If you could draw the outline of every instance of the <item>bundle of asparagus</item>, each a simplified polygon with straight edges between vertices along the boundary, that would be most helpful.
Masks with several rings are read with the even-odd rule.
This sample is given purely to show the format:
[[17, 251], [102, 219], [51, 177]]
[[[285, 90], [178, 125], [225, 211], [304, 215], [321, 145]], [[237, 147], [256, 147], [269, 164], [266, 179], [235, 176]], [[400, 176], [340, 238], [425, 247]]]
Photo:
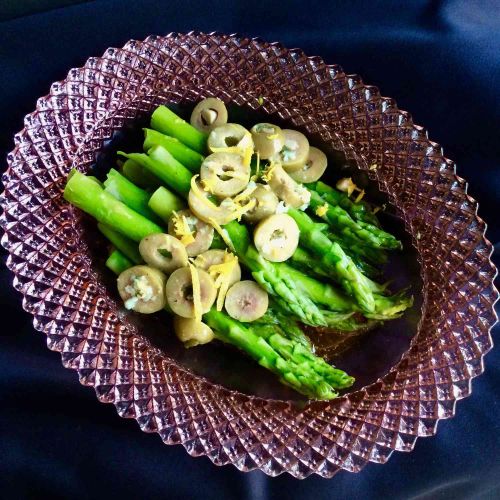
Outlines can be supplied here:
[[[68, 201], [97, 219], [99, 229], [114, 247], [106, 264], [135, 294], [140, 284], [142, 294], [128, 298], [125, 305], [151, 313], [153, 302], [157, 310], [165, 306], [175, 311], [179, 332], [185, 325], [183, 318], [195, 318], [189, 325], [189, 345], [193, 345], [193, 334], [210, 341], [207, 330], [217, 338], [238, 347], [293, 388], [311, 398], [330, 399], [337, 395], [337, 390], [349, 387], [355, 380], [315, 355], [299, 323], [350, 331], [366, 328], [367, 323], [397, 318], [413, 301], [402, 292], [391, 295], [385, 287], [369, 278], [377, 275], [387, 259], [387, 251], [401, 248], [400, 242], [381, 228], [367, 203], [353, 201], [345, 194], [319, 181], [314, 169], [324, 171], [322, 153], [307, 145], [308, 156], [301, 156], [302, 133], [284, 130], [293, 138], [283, 143], [279, 127], [267, 124], [256, 124], [251, 135], [239, 125], [219, 123], [225, 109], [220, 101], [208, 98], [211, 107], [197, 106], [199, 113], [192, 118], [195, 128], [162, 105], [152, 114], [151, 129], [145, 129], [144, 153], [119, 153], [126, 159], [121, 173], [112, 168], [103, 184], [74, 170], [69, 176], [64, 195]], [[253, 310], [251, 318], [229, 306], [232, 285], [235, 296], [238, 278], [228, 282], [217, 278], [219, 293], [209, 300], [210, 288], [205, 286], [205, 269], [215, 278], [220, 277], [223, 269], [236, 270], [241, 262], [261, 288], [251, 295], [260, 312]], [[252, 239], [248, 226], [239, 221], [243, 214], [248, 221], [263, 219], [268, 223], [292, 224], [297, 238], [293, 248], [270, 253], [268, 234], [259, 222]], [[169, 284], [184, 278], [189, 282], [192, 306], [187, 315], [172, 298], [177, 293]], [[144, 294], [159, 289], [158, 297], [165, 293], [165, 275], [149, 272], [143, 262], [150, 263], [159, 261], [159, 269], [170, 276], [163, 301], [143, 301]], [[210, 236], [205, 242], [195, 241], [190, 226], [202, 221], [209, 224]], [[214, 179], [240, 186], [222, 200], [219, 191], [211, 189]], [[152, 239], [163, 235], [164, 247], [156, 247], [156, 257], [146, 250]], [[216, 155], [225, 155], [224, 160], [233, 166], [219, 171], [212, 165]], [[268, 198], [276, 197], [271, 214], [257, 196], [258, 189]], [[295, 176], [301, 183], [293, 180], [282, 167], [296, 168], [297, 160], [301, 166]], [[167, 223], [181, 241], [166, 240], [165, 230]], [[204, 267], [199, 263], [210, 254], [220, 260]], [[260, 169], [261, 158], [267, 159], [266, 169]], [[292, 153], [286, 144], [300, 144]], [[277, 213], [280, 205], [286, 217]], [[186, 231], [177, 232], [184, 222]], [[184, 210], [187, 201], [192, 212]], [[224, 299], [228, 313], [223, 311]], [[213, 154], [205, 158], [207, 150]]]

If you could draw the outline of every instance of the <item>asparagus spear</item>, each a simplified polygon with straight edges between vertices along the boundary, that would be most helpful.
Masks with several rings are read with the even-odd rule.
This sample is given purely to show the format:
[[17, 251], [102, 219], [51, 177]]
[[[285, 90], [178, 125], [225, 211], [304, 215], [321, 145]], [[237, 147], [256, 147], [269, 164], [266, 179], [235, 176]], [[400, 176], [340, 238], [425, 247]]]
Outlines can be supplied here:
[[201, 154], [205, 153], [207, 136], [196, 129], [165, 106], [159, 106], [153, 113], [151, 119], [151, 128], [164, 134], [176, 138], [185, 145]]
[[332, 205], [327, 202], [316, 192], [311, 190], [310, 208], [316, 211], [321, 207], [326, 207], [326, 212], [320, 217], [329, 223], [335, 231], [340, 231], [347, 236], [362, 241], [367, 245], [374, 248], [397, 249], [401, 249], [401, 243], [392, 235], [372, 225], [365, 222], [357, 222], [351, 218], [349, 214], [344, 209], [339, 206]]
[[145, 152], [157, 145], [163, 146], [175, 159], [194, 173], [198, 172], [204, 159], [204, 156], [191, 149], [177, 139], [163, 134], [154, 130], [146, 128], [144, 129], [145, 137], [143, 148]]
[[[320, 399], [334, 399], [338, 394], [335, 389], [349, 387], [355, 380], [343, 372], [332, 367], [299, 344], [293, 343], [275, 333], [265, 338], [266, 332], [262, 332], [262, 336], [257, 335], [252, 329], [218, 311], [212, 309], [203, 316], [207, 324], [213, 329], [216, 336], [219, 340], [230, 343], [240, 348], [252, 357], [262, 366], [276, 374], [282, 382], [292, 387], [299, 392], [309, 397]], [[331, 369], [326, 368], [324, 364]]]
[[161, 185], [150, 197], [148, 203], [149, 208], [161, 219], [167, 223], [173, 212], [184, 208], [185, 204], [180, 198]]
[[388, 260], [387, 253], [385, 250], [372, 248], [365, 245], [357, 239], [347, 238], [347, 237], [336, 232], [327, 231], [328, 238], [340, 244], [346, 253], [347, 253], [358, 260], [371, 265], [378, 266], [386, 264]]
[[105, 191], [126, 204], [136, 212], [151, 220], [156, 220], [156, 214], [149, 208], [148, 203], [150, 198], [150, 194], [138, 187], [132, 182], [122, 175], [116, 170], [112, 168], [107, 174], [107, 178], [104, 182], [104, 187]]
[[281, 307], [295, 314], [302, 322], [314, 326], [327, 326], [327, 323], [318, 307], [310, 297], [306, 288], [299, 290], [290, 273], [288, 266], [280, 263], [275, 263], [268, 261], [261, 256], [254, 246], [250, 244], [250, 238], [247, 227], [235, 221], [233, 221], [224, 227], [233, 245], [234, 250], [242, 264], [249, 268], [255, 280], [274, 297]]
[[101, 188], [98, 184], [81, 173], [75, 170], [72, 174], [67, 183], [64, 190], [64, 198], [69, 202], [91, 215], [100, 222], [109, 226], [124, 235], [135, 241], [139, 241], [144, 237], [150, 234], [155, 233], [162, 232], [162, 228], [136, 212], [123, 203], [119, 201]]
[[134, 161], [148, 170], [180, 194], [186, 196], [189, 192], [192, 173], [181, 164], [162, 146], [155, 146], [148, 151], [148, 154], [140, 153], [130, 153], [118, 152], [118, 154]]
[[118, 250], [113, 250], [106, 261], [105, 265], [114, 273], [118, 275], [127, 269], [133, 266], [133, 262], [131, 261], [124, 255]]
[[316, 191], [324, 200], [332, 205], [339, 206], [348, 212], [354, 220], [366, 222], [375, 226], [379, 225], [377, 218], [372, 212], [370, 205], [362, 201], [358, 202], [354, 202], [344, 193], [335, 189], [321, 181], [305, 185], [310, 190]]
[[262, 328], [267, 330], [272, 333], [277, 333], [289, 339], [299, 343], [311, 349], [311, 344], [309, 339], [294, 318], [282, 311], [280, 307], [271, 300], [269, 308], [262, 317], [252, 322], [250, 326], [256, 330]]
[[123, 164], [121, 168], [122, 173], [125, 177], [136, 185], [144, 189], [155, 189], [161, 185], [161, 181], [155, 176], [146, 169], [131, 159], [127, 159]]
[[298, 247], [290, 259], [291, 264], [299, 270], [303, 270], [321, 278], [327, 278], [329, 277], [328, 273], [321, 265], [317, 263], [316, 259], [307, 251], [300, 247]]
[[375, 306], [372, 290], [368, 279], [361, 273], [352, 260], [345, 253], [342, 248], [338, 243], [330, 241], [324, 233], [316, 228], [313, 220], [306, 214], [299, 210], [291, 208], [288, 213], [296, 222], [300, 231], [300, 241], [303, 246], [314, 252], [323, 264], [333, 271], [333, 275], [342, 286], [347, 293], [355, 297], [356, 301], [363, 311], [370, 312], [374, 312]]
[[98, 223], [97, 227], [102, 234], [115, 246], [118, 251], [134, 264], [139, 264], [143, 262], [143, 260], [139, 252], [137, 244], [133, 241], [106, 225], [101, 223]]

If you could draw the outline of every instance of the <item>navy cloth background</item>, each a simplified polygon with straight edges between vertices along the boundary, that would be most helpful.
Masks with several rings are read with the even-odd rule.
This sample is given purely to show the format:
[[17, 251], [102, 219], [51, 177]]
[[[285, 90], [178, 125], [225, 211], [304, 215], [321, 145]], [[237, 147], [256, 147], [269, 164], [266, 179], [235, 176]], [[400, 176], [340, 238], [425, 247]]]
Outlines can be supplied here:
[[[51, 81], [63, 79], [71, 67], [81, 66], [89, 56], [100, 56], [108, 46], [121, 46], [130, 38], [142, 39], [148, 35], [193, 30], [235, 32], [303, 48], [310, 55], [321, 55], [327, 62], [340, 64], [349, 72], [357, 73], [413, 114], [416, 123], [426, 126], [432, 139], [443, 146], [447, 156], [458, 163], [458, 173], [469, 181], [470, 193], [481, 201], [480, 215], [490, 223], [488, 235], [492, 243], [500, 242], [499, 204], [500, 178], [500, 98], [500, 0], [410, 1], [306, 1], [276, 2], [260, 0], [208, 1], [101, 0], [85, 2], [12, 18], [12, 10], [0, 11], [5, 20], [0, 24], [0, 157], [13, 148], [12, 135], [22, 128], [22, 117], [35, 108], [36, 97], [47, 94]], [[395, 453], [386, 465], [370, 464], [359, 474], [340, 473], [329, 481], [315, 476], [300, 482], [286, 475], [272, 479], [259, 472], [243, 474], [231, 466], [217, 468], [206, 458], [191, 459], [181, 446], [165, 447], [157, 436], [142, 433], [135, 422], [119, 418], [112, 406], [98, 403], [92, 390], [79, 385], [75, 373], [62, 368], [59, 355], [46, 349], [44, 337], [32, 329], [30, 317], [21, 310], [20, 297], [10, 286], [11, 274], [2, 266], [0, 273], [0, 315], [2, 319], [0, 358], [0, 494], [2, 498], [98, 498], [105, 493], [126, 498], [240, 499], [297, 498], [500, 498], [500, 397], [500, 348], [486, 356], [486, 373], [473, 382], [473, 396], [457, 404], [457, 417], [439, 424], [437, 437], [419, 439], [412, 454]], [[36, 11], [58, 3], [44, 1]]]

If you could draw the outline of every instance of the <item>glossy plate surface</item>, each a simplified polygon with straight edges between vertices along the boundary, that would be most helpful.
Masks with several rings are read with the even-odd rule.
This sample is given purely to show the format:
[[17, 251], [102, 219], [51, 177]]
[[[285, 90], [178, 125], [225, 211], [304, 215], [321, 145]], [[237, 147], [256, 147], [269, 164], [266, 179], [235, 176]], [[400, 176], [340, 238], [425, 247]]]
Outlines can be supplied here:
[[[3, 244], [9, 253], [7, 264], [14, 274], [14, 287], [23, 294], [23, 307], [34, 316], [34, 327], [46, 334], [49, 348], [61, 353], [64, 366], [76, 370], [83, 385], [93, 386], [100, 401], [113, 403], [122, 417], [135, 418], [144, 431], [158, 432], [166, 444], [182, 443], [191, 456], [206, 455], [217, 465], [232, 463], [241, 470], [260, 469], [273, 476], [286, 471], [300, 479], [314, 472], [328, 478], [341, 469], [359, 471], [368, 461], [385, 462], [394, 450], [411, 451], [417, 437], [433, 435], [439, 419], [452, 417], [456, 401], [470, 394], [472, 379], [483, 371], [483, 356], [493, 346], [489, 332], [496, 320], [493, 306], [498, 294], [492, 283], [496, 271], [490, 260], [492, 245], [484, 238], [485, 224], [477, 215], [477, 203], [466, 194], [466, 182], [455, 175], [454, 165], [405, 112], [355, 75], [346, 75], [341, 68], [276, 44], [233, 36], [193, 33], [131, 41], [121, 49], [108, 49], [102, 58], [90, 58], [83, 68], [71, 70], [65, 81], [53, 83], [50, 94], [38, 100], [36, 110], [25, 118], [25, 129], [15, 136], [15, 149], [9, 154], [2, 205]], [[387, 197], [402, 223], [391, 222], [401, 236], [406, 231], [408, 253], [394, 265], [393, 274], [411, 285], [420, 303], [401, 320], [359, 341], [359, 349], [349, 350], [335, 363], [354, 372], [359, 382], [352, 391], [331, 402], [304, 402], [266, 376], [236, 351], [216, 346], [185, 351], [174, 341], [168, 324], [160, 319], [145, 320], [122, 314], [110, 276], [103, 272], [98, 243], [86, 219], [61, 198], [66, 175], [73, 165], [84, 171], [107, 164], [106, 156], [138, 128], [159, 103], [177, 103], [182, 107], [214, 94], [247, 116], [268, 114], [302, 130], [329, 151], [342, 151], [346, 160], [357, 165]]]

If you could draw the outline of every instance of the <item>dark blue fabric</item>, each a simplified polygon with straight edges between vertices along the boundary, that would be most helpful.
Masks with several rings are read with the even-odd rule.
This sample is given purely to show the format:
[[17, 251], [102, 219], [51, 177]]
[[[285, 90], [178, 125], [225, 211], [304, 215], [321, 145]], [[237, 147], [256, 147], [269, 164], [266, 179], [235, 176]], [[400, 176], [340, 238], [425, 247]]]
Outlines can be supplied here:
[[[12, 135], [22, 128], [22, 117], [35, 107], [36, 97], [46, 94], [52, 81], [64, 78], [69, 68], [82, 65], [89, 56], [100, 55], [109, 46], [121, 46], [127, 39], [187, 30], [237, 32], [303, 48], [308, 54], [322, 56], [328, 63], [339, 63], [349, 72], [361, 74], [366, 82], [379, 86], [383, 94], [392, 97], [430, 131], [430, 135], [458, 165], [458, 173], [469, 181], [470, 193], [481, 202], [480, 215], [490, 223], [488, 235], [493, 242], [500, 242], [497, 193], [500, 189], [500, 101], [497, 90], [500, 80], [500, 4], [498, 0], [412, 1], [307, 1], [275, 2], [263, 1], [152, 1], [111, 0], [89, 2], [14, 19], [0, 25], [0, 151], [2, 158], [13, 146]], [[370, 464], [359, 474], [341, 473], [329, 481], [314, 476], [301, 482], [287, 476], [272, 479], [259, 472], [243, 474], [232, 467], [215, 468], [206, 458], [191, 459], [181, 447], [165, 447], [157, 436], [142, 434], [135, 423], [119, 418], [112, 406], [99, 404], [91, 390], [80, 386], [73, 372], [62, 369], [59, 355], [47, 350], [43, 336], [32, 329], [30, 317], [20, 309], [20, 296], [10, 287], [11, 275], [2, 267], [0, 277], [1, 338], [0, 361], [0, 493], [3, 498], [99, 498], [105, 493], [126, 498], [233, 498], [250, 499], [291, 498], [500, 498], [500, 426], [499, 422], [500, 350], [493, 350], [486, 358], [486, 373], [472, 383], [473, 396], [457, 404], [457, 417], [440, 423], [437, 437], [420, 439], [411, 454], [395, 453], [385, 466]]]

